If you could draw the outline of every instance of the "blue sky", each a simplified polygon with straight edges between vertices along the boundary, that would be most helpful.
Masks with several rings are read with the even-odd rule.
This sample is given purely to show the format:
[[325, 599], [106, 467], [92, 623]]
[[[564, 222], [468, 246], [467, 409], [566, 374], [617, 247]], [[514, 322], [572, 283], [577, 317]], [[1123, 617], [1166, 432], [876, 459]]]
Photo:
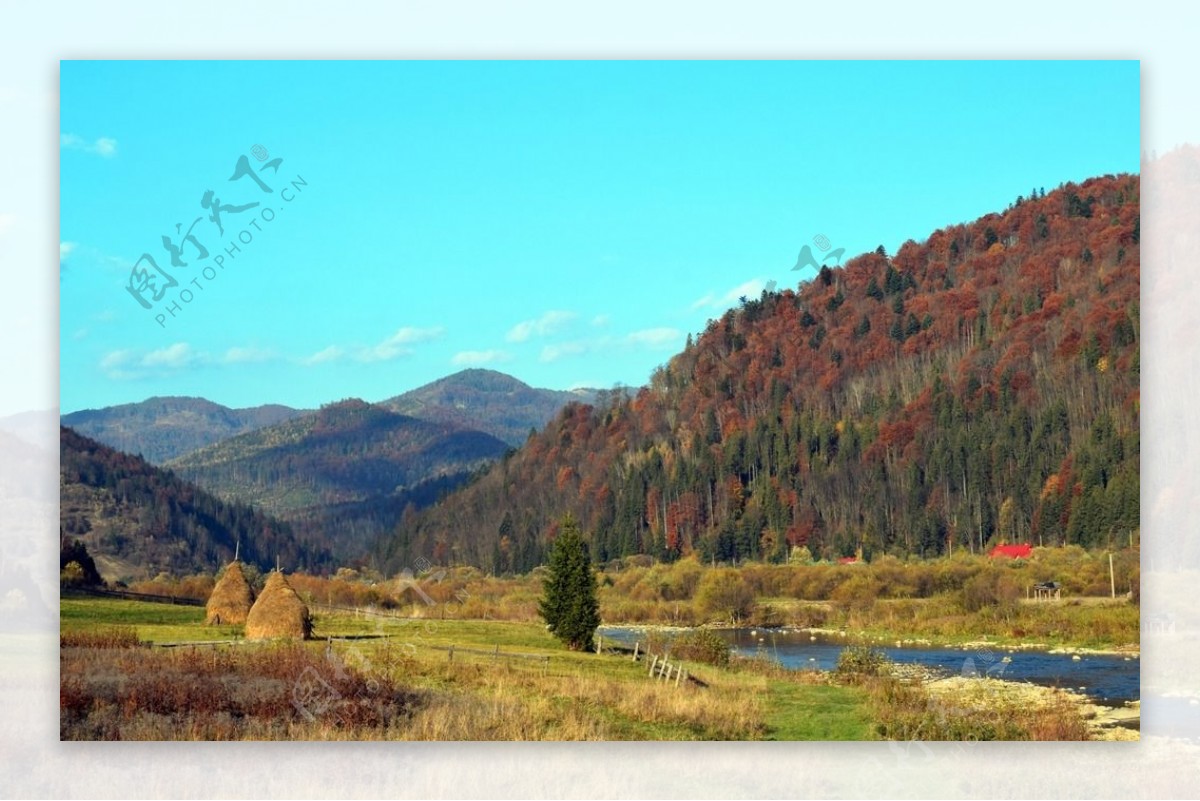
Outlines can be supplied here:
[[[165, 395], [200, 395], [235, 407], [274, 402], [310, 407], [346, 397], [381, 400], [465, 367], [489, 367], [550, 388], [642, 383], [710, 319], [770, 282], [791, 287], [811, 273], [792, 271], [800, 248], [821, 234], [848, 257], [883, 244], [891, 253], [905, 240], [1006, 207], [1018, 194], [1107, 173], [1139, 170], [1139, 67], [1133, 62], [139, 62], [61, 63], [61, 407], [64, 413]], [[145, 309], [128, 289], [133, 267], [177, 283], [154, 301], [154, 286], [142, 291]], [[220, 200], [222, 235], [201, 202], [209, 189]], [[176, 230], [177, 223], [208, 251], [207, 259]], [[175, 267], [162, 236], [182, 247]], [[249, 173], [230, 181], [242, 156]]]

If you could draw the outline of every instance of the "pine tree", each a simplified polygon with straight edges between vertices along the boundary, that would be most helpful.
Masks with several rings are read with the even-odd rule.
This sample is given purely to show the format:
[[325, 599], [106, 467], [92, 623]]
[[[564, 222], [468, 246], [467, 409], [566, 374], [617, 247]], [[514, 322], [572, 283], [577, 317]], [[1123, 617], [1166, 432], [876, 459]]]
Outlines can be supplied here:
[[562, 522], [560, 531], [552, 546], [549, 558], [549, 573], [543, 582], [543, 596], [539, 603], [539, 613], [546, 621], [548, 630], [573, 650], [587, 650], [600, 623], [596, 581], [587, 546], [572, 516], [568, 515]]

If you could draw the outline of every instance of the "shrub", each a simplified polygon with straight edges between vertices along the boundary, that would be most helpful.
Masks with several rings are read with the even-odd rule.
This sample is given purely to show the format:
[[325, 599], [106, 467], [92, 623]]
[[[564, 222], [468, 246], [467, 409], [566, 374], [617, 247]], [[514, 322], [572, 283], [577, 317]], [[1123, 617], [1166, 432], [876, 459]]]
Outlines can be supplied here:
[[796, 565], [811, 565], [814, 561], [812, 553], [807, 546], [800, 546], [798, 547], [793, 547], [789, 557], [789, 563]]
[[670, 643], [670, 652], [675, 659], [698, 662], [724, 667], [729, 665], [731, 648], [727, 642], [713, 631], [705, 629], [691, 629], [680, 634]]
[[701, 580], [696, 595], [696, 603], [702, 613], [711, 615], [715, 614], [730, 618], [735, 625], [750, 614], [754, 603], [753, 591], [744, 580], [738, 570], [730, 568], [722, 568], [708, 571]]
[[1021, 594], [1020, 588], [1012, 577], [999, 570], [986, 570], [967, 580], [963, 586], [963, 607], [965, 611], [972, 613], [991, 607], [1003, 612], [1014, 609]]
[[887, 665], [887, 659], [883, 652], [868, 646], [856, 646], [849, 646], [842, 651], [839, 657], [835, 672], [838, 677], [852, 681], [860, 681], [867, 677], [873, 677], [883, 674]]
[[[879, 580], [864, 574], [859, 574], [853, 576], [833, 590], [830, 599], [841, 604], [854, 611], [863, 611], [871, 608], [881, 593], [883, 586]], [[862, 567], [852, 568], [861, 571]]]

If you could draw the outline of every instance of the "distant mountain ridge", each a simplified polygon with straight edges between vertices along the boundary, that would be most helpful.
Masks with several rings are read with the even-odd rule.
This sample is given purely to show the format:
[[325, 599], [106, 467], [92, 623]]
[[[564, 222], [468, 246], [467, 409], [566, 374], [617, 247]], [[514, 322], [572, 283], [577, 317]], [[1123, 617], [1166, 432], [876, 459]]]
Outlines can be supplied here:
[[160, 464], [187, 453], [239, 434], [292, 419], [309, 412], [277, 404], [238, 409], [230, 408], [201, 397], [150, 397], [145, 401], [97, 409], [81, 410], [61, 417], [62, 424], [120, 451], [140, 455], [151, 463]]
[[236, 410], [198, 397], [154, 397], [142, 402], [72, 413], [61, 418], [64, 425], [78, 426], [78, 432], [119, 451], [141, 454], [147, 461], [159, 463], [225, 501], [249, 504], [288, 521], [298, 535], [329, 544], [339, 558], [350, 561], [363, 557], [368, 545], [395, 526], [405, 513], [421, 509], [469, 481], [479, 471], [528, 438], [531, 429], [540, 430], [567, 403], [595, 398], [594, 390], [559, 391], [533, 388], [509, 375], [489, 370], [467, 369], [376, 404], [353, 398], [328, 404], [313, 412], [276, 404]]
[[327, 513], [336, 510], [354, 520], [381, 515], [390, 525], [410, 501], [417, 505], [437, 498], [419, 487], [430, 482], [443, 489], [461, 484], [472, 472], [503, 456], [510, 446], [485, 432], [403, 415], [356, 398], [325, 405], [317, 412], [233, 437], [185, 455], [167, 464], [181, 476], [225, 499], [247, 503], [288, 520], [305, 522], [305, 530], [337, 545], [342, 555], [354, 556], [355, 547], [345, 527]]
[[566, 391], [534, 388], [511, 376], [497, 371], [476, 368], [461, 371], [400, 395], [381, 401], [378, 405], [396, 412], [426, 420], [449, 423], [486, 432], [515, 447], [524, 443], [531, 428], [541, 430], [569, 402], [592, 402], [595, 392], [589, 389]]
[[[140, 456], [159, 465], [232, 437], [314, 413], [312, 409], [300, 409], [276, 403], [244, 408], [231, 408], [198, 396], [157, 396], [138, 402], [78, 411], [62, 416], [60, 421], [50, 421], [48, 412], [11, 417], [0, 422], [0, 427], [30, 438], [24, 431], [37, 425], [49, 444], [59, 423], [118, 450]], [[589, 388], [566, 391], [535, 388], [507, 374], [485, 369], [466, 369], [374, 404], [382, 408], [415, 418], [485, 432], [516, 448], [525, 441], [531, 428], [541, 430], [568, 402], [591, 402], [597, 393]]]

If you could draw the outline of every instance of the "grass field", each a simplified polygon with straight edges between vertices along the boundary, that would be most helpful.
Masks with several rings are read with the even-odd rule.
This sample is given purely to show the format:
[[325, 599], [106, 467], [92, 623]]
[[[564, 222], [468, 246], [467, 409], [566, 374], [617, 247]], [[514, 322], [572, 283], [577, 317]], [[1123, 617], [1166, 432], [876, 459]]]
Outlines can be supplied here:
[[237, 627], [204, 627], [202, 608], [126, 600], [65, 597], [62, 602], [62, 738], [67, 739], [213, 739], [634, 740], [861, 739], [871, 737], [873, 714], [865, 688], [830, 685], [828, 677], [790, 672], [739, 662], [729, 669], [690, 663], [687, 671], [700, 682], [668, 683], [649, 679], [646, 665], [625, 655], [568, 652], [538, 624], [472, 620], [403, 620], [336, 614], [315, 616], [316, 641], [294, 646], [248, 643], [174, 647], [74, 647], [73, 632], [133, 632], [145, 644], [240, 639]]

